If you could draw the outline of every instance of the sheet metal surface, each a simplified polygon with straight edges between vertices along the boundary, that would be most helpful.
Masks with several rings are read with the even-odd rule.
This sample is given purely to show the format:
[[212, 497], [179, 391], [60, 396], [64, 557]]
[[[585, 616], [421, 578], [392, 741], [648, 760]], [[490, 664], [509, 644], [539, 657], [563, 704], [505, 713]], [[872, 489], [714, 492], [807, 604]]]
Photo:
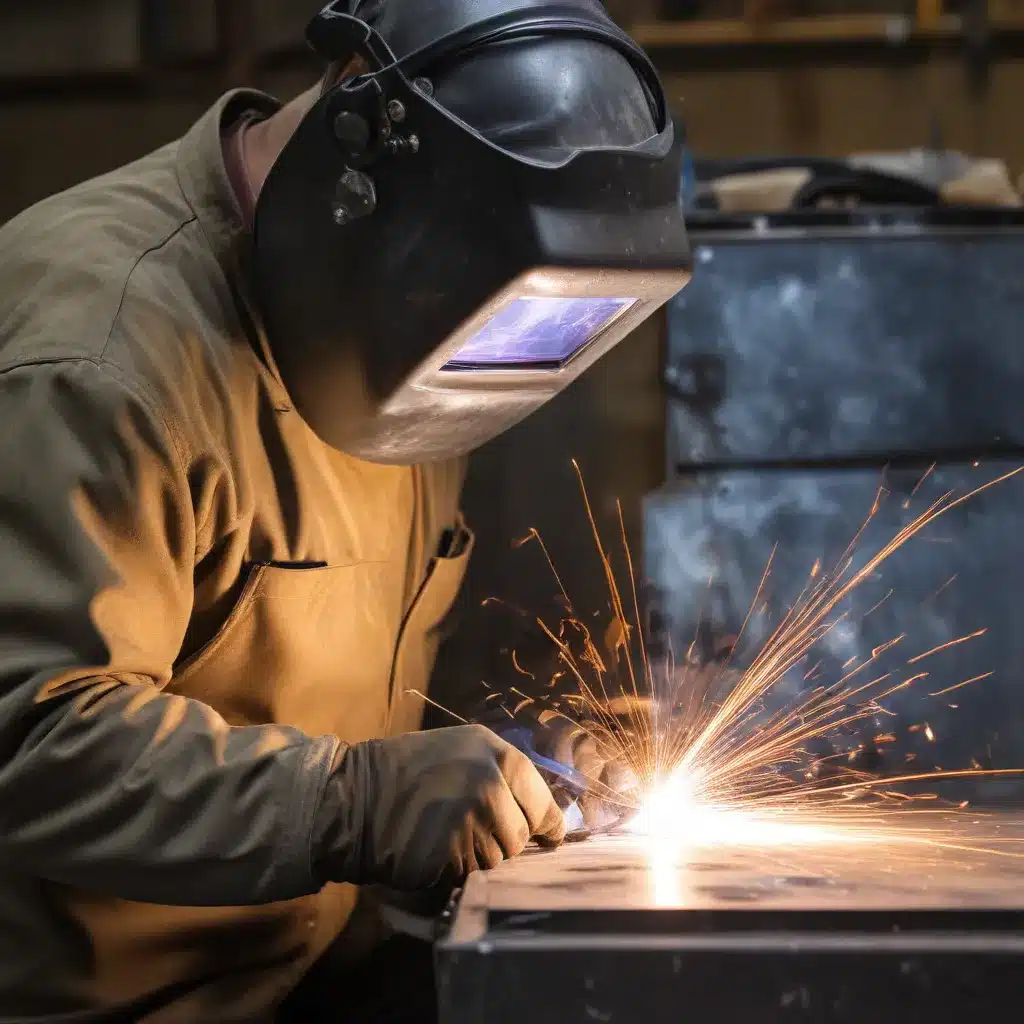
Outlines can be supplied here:
[[663, 864], [653, 868], [643, 839], [629, 836], [604, 837], [550, 851], [532, 850], [492, 872], [471, 876], [461, 904], [463, 911], [475, 907], [489, 911], [542, 911], [680, 909], [709, 910], [760, 907], [783, 910], [1012, 908], [1024, 910], [1024, 817], [1012, 815], [967, 816], [953, 828], [944, 826], [943, 844], [918, 841], [840, 841], [811, 845], [777, 846], [765, 849], [726, 846], [681, 850], [671, 871]]

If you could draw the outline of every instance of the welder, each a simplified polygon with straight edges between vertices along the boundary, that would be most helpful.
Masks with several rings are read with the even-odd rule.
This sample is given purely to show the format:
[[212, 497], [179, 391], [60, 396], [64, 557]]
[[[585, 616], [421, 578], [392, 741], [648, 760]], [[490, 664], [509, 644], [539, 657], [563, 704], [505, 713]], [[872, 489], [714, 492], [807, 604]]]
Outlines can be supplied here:
[[[308, 39], [329, 69], [314, 89], [285, 106], [253, 90], [229, 93], [179, 141], [129, 166], [38, 204], [0, 232], [0, 1021], [264, 1021], [343, 938], [361, 886], [426, 889], [519, 853], [531, 838], [557, 845], [566, 825], [550, 791], [526, 756], [480, 725], [416, 732], [440, 626], [460, 584], [474, 540], [458, 511], [465, 456], [558, 393], [685, 284], [689, 257], [677, 197], [679, 162], [663, 92], [649, 61], [592, 0], [548, 4], [523, 0], [337, 0], [315, 17]], [[338, 976], [324, 1020], [358, 1019], [346, 980]]]

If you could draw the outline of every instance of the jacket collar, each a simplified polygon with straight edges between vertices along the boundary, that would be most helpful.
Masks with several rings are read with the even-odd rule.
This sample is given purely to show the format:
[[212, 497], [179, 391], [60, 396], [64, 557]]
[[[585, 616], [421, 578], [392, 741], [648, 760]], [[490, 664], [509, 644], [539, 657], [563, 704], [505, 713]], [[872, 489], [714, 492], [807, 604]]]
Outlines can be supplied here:
[[252, 238], [227, 170], [223, 145], [226, 134], [247, 113], [267, 118], [280, 110], [281, 104], [271, 96], [258, 91], [241, 89], [227, 93], [205, 114], [179, 142], [176, 162], [178, 180], [186, 201], [195, 215], [218, 262], [224, 270], [235, 296], [238, 315], [247, 328], [252, 344], [283, 397], [287, 398], [249, 283]]
[[196, 215], [219, 260], [234, 256], [249, 238], [241, 208], [229, 178], [223, 152], [223, 140], [226, 132], [249, 111], [265, 118], [280, 110], [280, 103], [268, 95], [254, 90], [235, 90], [221, 97], [178, 143], [177, 170], [179, 182], [186, 200]]

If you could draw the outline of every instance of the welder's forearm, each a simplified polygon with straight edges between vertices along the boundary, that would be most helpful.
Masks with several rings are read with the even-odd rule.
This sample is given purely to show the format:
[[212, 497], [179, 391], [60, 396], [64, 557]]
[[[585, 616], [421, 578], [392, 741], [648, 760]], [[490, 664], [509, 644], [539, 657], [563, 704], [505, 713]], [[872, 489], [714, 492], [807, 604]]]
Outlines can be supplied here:
[[[336, 738], [311, 739], [297, 730], [278, 727], [233, 728], [204, 704], [158, 691], [154, 686], [97, 679], [80, 685], [66, 701], [15, 707], [16, 690], [0, 701], [0, 863], [7, 869], [128, 900], [171, 905], [252, 905], [300, 897], [321, 888], [312, 877], [310, 839], [314, 815], [339, 746]], [[19, 692], [39, 692], [39, 683], [29, 682]]]

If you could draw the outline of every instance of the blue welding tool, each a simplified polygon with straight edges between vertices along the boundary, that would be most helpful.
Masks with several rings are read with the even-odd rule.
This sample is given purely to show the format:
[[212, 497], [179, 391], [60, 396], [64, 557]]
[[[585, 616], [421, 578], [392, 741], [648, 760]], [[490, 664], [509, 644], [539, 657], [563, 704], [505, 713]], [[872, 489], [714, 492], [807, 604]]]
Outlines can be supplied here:
[[572, 799], [572, 803], [563, 810], [569, 834], [579, 837], [614, 832], [636, 815], [637, 808], [632, 802], [624, 803], [612, 817], [598, 828], [585, 825], [582, 812], [578, 800], [595, 789], [590, 779], [573, 767], [538, 753], [535, 747], [533, 731], [528, 728], [514, 726], [501, 732], [502, 738], [525, 754], [537, 768], [553, 791], [561, 790]]
[[501, 737], [528, 757], [552, 788], [561, 788], [576, 800], [590, 791], [591, 785], [587, 777], [574, 768], [561, 762], [544, 756], [536, 750], [533, 731], [528, 728], [515, 726], [500, 732]]

